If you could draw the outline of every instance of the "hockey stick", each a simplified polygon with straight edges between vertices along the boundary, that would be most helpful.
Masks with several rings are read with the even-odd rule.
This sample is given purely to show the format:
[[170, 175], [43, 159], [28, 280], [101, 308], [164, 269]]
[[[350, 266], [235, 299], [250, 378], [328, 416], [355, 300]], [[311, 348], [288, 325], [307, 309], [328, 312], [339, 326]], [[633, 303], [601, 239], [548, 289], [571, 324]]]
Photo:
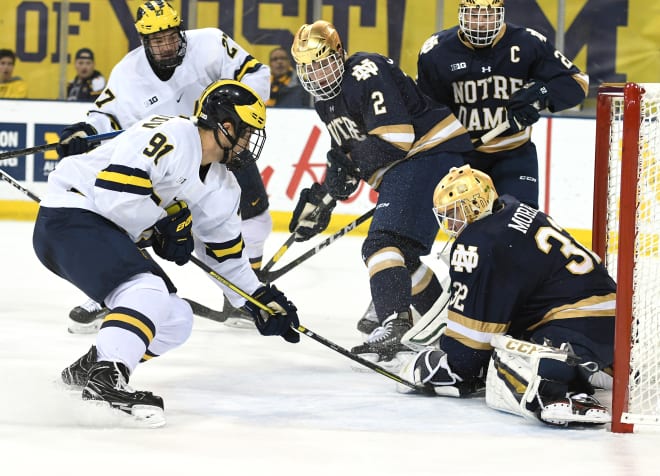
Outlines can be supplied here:
[[[24, 149], [8, 151], [0, 154], [0, 160], [19, 156], [28, 155], [39, 152], [56, 148], [60, 143], [59, 141], [54, 143], [44, 144]], [[84, 137], [87, 142], [91, 144], [112, 138], [123, 132], [123, 130], [119, 130], [106, 133]]]
[[[395, 374], [372, 362], [361, 357], [317, 334], [304, 326], [299, 324], [295, 330], [309, 337], [325, 346], [374, 371], [401, 384], [419, 392], [430, 395], [435, 395], [433, 389], [428, 387], [417, 385]], [[191, 256], [189, 260], [199, 267], [215, 279], [227, 287], [269, 314], [270, 315], [274, 314], [273, 310], [238, 287], [216, 272], [209, 266], [194, 256]]]
[[501, 124], [479, 138], [474, 141], [473, 145], [475, 149], [490, 142], [508, 129], [509, 129], [510, 125], [509, 120], [507, 120]]
[[1, 179], [9, 183], [23, 193], [33, 200], [39, 203], [40, 201], [39, 197], [16, 181], [15, 179], [1, 169], [0, 170], [0, 179]]
[[[261, 273], [267, 273], [277, 262], [288, 249], [295, 241], [296, 234], [294, 231], [287, 239], [284, 243], [275, 253], [266, 265], [262, 268]], [[320, 213], [328, 208], [328, 206], [332, 201], [332, 197], [330, 194], [326, 194], [322, 199], [321, 203], [304, 219], [309, 220], [314, 220]]]
[[376, 208], [373, 208], [329, 237], [281, 268], [267, 273], [265, 275], [266, 282], [271, 282], [277, 279], [292, 269], [319, 252], [319, 251], [328, 246], [342, 236], [351, 231], [373, 216]]

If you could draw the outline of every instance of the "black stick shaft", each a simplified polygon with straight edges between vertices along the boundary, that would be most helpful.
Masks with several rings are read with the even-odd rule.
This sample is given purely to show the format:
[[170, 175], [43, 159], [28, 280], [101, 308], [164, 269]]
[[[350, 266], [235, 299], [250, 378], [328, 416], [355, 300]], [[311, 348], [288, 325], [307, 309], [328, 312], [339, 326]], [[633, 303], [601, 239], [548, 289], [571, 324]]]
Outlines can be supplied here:
[[[9, 158], [32, 154], [56, 148], [59, 144], [59, 142], [51, 143], [18, 150], [13, 150], [2, 153], [0, 153], [0, 161]], [[124, 130], [120, 130], [118, 131], [114, 131], [107, 133], [89, 136], [85, 138], [89, 143], [94, 143], [109, 139], [114, 137]]]
[[266, 276], [266, 281], [271, 282], [277, 279], [289, 271], [316, 254], [324, 248], [328, 246], [342, 236], [351, 231], [373, 216], [375, 208], [373, 208], [352, 222], [312, 248], [281, 268], [270, 272]]

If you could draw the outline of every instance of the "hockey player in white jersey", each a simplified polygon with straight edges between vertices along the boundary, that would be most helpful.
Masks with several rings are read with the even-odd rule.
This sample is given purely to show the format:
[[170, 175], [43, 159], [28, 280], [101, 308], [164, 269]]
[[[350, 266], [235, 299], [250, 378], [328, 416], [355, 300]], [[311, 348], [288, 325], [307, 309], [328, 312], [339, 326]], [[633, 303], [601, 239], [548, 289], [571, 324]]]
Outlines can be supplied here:
[[96, 337], [96, 345], [61, 373], [65, 384], [82, 387], [82, 399], [102, 401], [131, 415], [146, 426], [164, 425], [162, 398], [145, 391], [133, 391], [128, 385], [129, 376], [139, 362], [161, 355], [186, 341], [192, 329], [192, 312], [190, 306], [176, 295], [176, 288], [163, 271], [141, 248], [148, 239], [156, 255], [180, 265], [186, 264], [192, 252], [215, 271], [274, 311], [270, 316], [231, 290], [223, 289], [235, 307], [243, 307], [253, 318], [262, 335], [280, 335], [291, 344], [299, 341], [296, 307], [277, 288], [260, 283], [243, 251], [239, 209], [240, 190], [235, 177], [227, 170], [247, 153], [256, 160], [265, 142], [265, 105], [253, 90], [238, 81], [224, 80], [211, 84], [200, 97], [193, 117], [152, 115], [134, 125], [117, 138], [87, 153], [64, 158], [49, 176], [47, 192], [41, 203], [32, 239], [35, 251], [43, 265], [110, 309]]
[[[112, 70], [107, 86], [88, 113], [85, 122], [76, 123], [64, 129], [60, 137], [62, 144], [58, 149], [60, 157], [87, 151], [89, 147], [83, 137], [127, 128], [136, 122], [152, 114], [191, 115], [194, 102], [209, 83], [222, 79], [233, 79], [251, 86], [265, 103], [270, 96], [270, 70], [218, 28], [208, 28], [185, 31], [181, 29], [181, 17], [170, 4], [162, 0], [152, 0], [144, 2], [137, 10], [136, 28], [142, 39], [142, 45], [127, 54]], [[264, 243], [272, 228], [272, 223], [268, 208], [268, 197], [256, 164], [245, 164], [241, 170], [234, 170], [242, 191], [240, 208], [247, 254], [256, 273], [261, 267]], [[71, 310], [69, 330], [74, 333], [95, 332], [107, 311], [92, 300]], [[254, 327], [246, 314], [238, 310], [224, 323], [240, 327]]]

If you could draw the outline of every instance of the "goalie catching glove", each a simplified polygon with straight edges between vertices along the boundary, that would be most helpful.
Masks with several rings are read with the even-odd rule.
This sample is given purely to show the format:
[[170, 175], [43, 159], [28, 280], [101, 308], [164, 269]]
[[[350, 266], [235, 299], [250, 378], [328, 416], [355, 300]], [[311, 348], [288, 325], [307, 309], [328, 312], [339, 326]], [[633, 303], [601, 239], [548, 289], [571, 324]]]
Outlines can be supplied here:
[[508, 120], [512, 128], [518, 131], [532, 125], [538, 121], [540, 117], [539, 112], [547, 107], [550, 99], [548, 87], [545, 83], [537, 81], [531, 81], [514, 93], [513, 93], [507, 106], [507, 110]]
[[255, 318], [255, 324], [260, 333], [265, 336], [279, 335], [288, 342], [292, 343], [296, 343], [300, 341], [300, 336], [293, 328], [299, 327], [299, 320], [297, 314], [297, 309], [293, 303], [287, 299], [285, 295], [274, 286], [268, 285], [264, 285], [256, 290], [252, 295], [256, 300], [273, 310], [273, 315], [267, 312], [254, 303], [248, 300], [243, 307]]
[[92, 148], [86, 138], [89, 136], [98, 134], [95, 128], [89, 124], [84, 122], [79, 122], [64, 128], [60, 134], [59, 139], [59, 143], [56, 147], [56, 150], [60, 158], [72, 155], [76, 155], [88, 152]]
[[305, 241], [320, 233], [326, 229], [329, 223], [332, 212], [336, 205], [336, 201], [332, 197], [324, 186], [318, 183], [314, 183], [310, 188], [306, 188], [302, 190], [297, 204], [293, 212], [291, 220], [289, 224], [289, 231], [295, 234], [295, 241]]
[[357, 177], [359, 171], [351, 161], [351, 159], [339, 149], [333, 148], [326, 153], [327, 161], [326, 178], [324, 183], [330, 195], [337, 200], [346, 200], [354, 193], [360, 183]]
[[160, 257], [169, 261], [173, 261], [178, 265], [182, 265], [188, 262], [194, 249], [194, 240], [192, 234], [192, 216], [185, 202], [181, 201], [175, 203], [166, 209], [168, 215], [157, 222], [153, 228], [154, 233], [153, 236], [152, 247], [155, 253]]

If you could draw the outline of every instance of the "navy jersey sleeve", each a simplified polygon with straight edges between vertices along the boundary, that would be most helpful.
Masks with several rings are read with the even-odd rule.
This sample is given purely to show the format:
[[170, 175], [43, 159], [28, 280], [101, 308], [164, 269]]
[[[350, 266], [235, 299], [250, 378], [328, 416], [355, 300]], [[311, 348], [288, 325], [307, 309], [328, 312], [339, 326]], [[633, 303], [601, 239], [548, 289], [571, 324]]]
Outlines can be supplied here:
[[552, 112], [560, 111], [580, 104], [585, 98], [588, 92], [589, 80], [587, 75], [583, 73], [567, 58], [559, 51], [541, 34], [527, 27], [521, 34], [525, 43], [533, 46], [537, 53], [535, 62], [531, 65], [530, 78], [542, 81], [546, 83], [550, 92], [550, 99], [548, 109]]

